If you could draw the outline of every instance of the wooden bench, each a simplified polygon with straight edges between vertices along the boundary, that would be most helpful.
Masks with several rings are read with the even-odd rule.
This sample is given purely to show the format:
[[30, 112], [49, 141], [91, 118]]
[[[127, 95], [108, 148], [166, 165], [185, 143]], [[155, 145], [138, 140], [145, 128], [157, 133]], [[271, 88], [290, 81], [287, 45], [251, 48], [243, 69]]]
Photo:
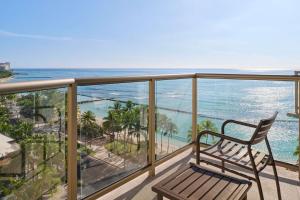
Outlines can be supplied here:
[[235, 200], [243, 200], [247, 199], [247, 193], [251, 186], [251, 182], [247, 180], [237, 178], [216, 172], [205, 167], [196, 164], [190, 163], [188, 165], [180, 169], [157, 184], [152, 187], [152, 190], [158, 194], [158, 200], [162, 200], [164, 196], [165, 197], [172, 200], [210, 200], [214, 199], [219, 200], [224, 200], [228, 199]]

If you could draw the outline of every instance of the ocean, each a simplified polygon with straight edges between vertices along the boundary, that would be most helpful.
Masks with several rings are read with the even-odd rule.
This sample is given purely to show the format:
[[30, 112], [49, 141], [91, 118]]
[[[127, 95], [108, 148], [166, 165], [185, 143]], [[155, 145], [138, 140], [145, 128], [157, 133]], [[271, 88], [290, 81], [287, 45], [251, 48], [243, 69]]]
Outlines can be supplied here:
[[[219, 130], [224, 120], [229, 119], [243, 120], [252, 123], [258, 123], [259, 119], [271, 116], [273, 112], [278, 111], [279, 115], [268, 136], [270, 141], [275, 159], [291, 163], [296, 163], [297, 159], [293, 154], [298, 142], [298, 119], [287, 116], [287, 113], [294, 112], [294, 82], [266, 81], [255, 81], [203, 79], [198, 79], [198, 123], [205, 119], [209, 119], [214, 122]], [[293, 71], [258, 71], [211, 69], [31, 69], [14, 69], [15, 75], [10, 81], [11, 82], [52, 79], [88, 77], [100, 77], [168, 74], [196, 73], [229, 73], [274, 74], [293, 74]], [[156, 103], [159, 113], [166, 114], [177, 126], [179, 132], [172, 137], [171, 144], [179, 146], [187, 143], [187, 134], [191, 127], [191, 113], [192, 79], [181, 79], [179, 80], [171, 80], [157, 81], [156, 86]], [[80, 112], [91, 110], [98, 116], [102, 118], [106, 116], [107, 110], [116, 100], [124, 101], [131, 100], [135, 103], [140, 104], [147, 104], [148, 100], [148, 82], [132, 83], [112, 84], [96, 86], [78, 86], [78, 102], [94, 99], [100, 100], [93, 102], [80, 104]], [[227, 130], [228, 134], [245, 139], [249, 138], [253, 130], [244, 127], [230, 126]], [[259, 145], [258, 148], [266, 151], [265, 145]]]

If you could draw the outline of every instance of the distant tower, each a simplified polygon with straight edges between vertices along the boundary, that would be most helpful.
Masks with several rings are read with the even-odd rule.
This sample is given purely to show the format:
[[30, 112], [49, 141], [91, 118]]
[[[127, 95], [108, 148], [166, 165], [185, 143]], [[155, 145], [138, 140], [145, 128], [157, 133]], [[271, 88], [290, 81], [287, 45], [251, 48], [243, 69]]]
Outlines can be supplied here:
[[3, 62], [5, 63], [0, 63], [0, 70], [2, 71], [6, 71], [4, 70], [9, 71], [10, 71], [10, 63], [8, 62]]

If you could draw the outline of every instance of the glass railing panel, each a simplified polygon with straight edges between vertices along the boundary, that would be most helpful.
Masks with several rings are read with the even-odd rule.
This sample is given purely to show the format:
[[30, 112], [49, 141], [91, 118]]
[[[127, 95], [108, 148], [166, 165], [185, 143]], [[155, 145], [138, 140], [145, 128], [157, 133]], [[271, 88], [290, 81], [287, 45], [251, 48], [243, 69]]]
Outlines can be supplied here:
[[66, 89], [53, 89], [33, 92], [4, 95], [0, 95], [0, 199], [22, 199], [26, 200], [45, 199], [66, 199], [66, 191], [67, 187], [66, 180], [66, 142], [65, 119]]
[[148, 104], [149, 82], [139, 82], [137, 83], [127, 83], [89, 86], [79, 86], [77, 99], [78, 103], [78, 126], [79, 133], [77, 144], [79, 177], [78, 178], [78, 192], [79, 198], [83, 198], [104, 188], [120, 180], [134, 172], [148, 165], [148, 110]]
[[[198, 119], [199, 129], [211, 129], [220, 132], [222, 123], [227, 119], [233, 119], [258, 124], [260, 119], [270, 117], [275, 111], [279, 112], [276, 121], [273, 125], [268, 136], [275, 159], [295, 164], [298, 158], [294, 153], [298, 143], [298, 118], [292, 117], [289, 113], [295, 113], [295, 82], [273, 81], [234, 80], [210, 79], [198, 79]], [[226, 134], [244, 139], [249, 139], [253, 133], [253, 129], [241, 126], [229, 125], [226, 129]], [[202, 142], [206, 142], [210, 144], [216, 141], [216, 138], [209, 138], [202, 138]], [[266, 152], [266, 145], [260, 144], [256, 148]]]
[[192, 79], [179, 79], [177, 80], [166, 80], [156, 81], [156, 126], [155, 145], [156, 159], [159, 159], [177, 150], [191, 142], [192, 114]]

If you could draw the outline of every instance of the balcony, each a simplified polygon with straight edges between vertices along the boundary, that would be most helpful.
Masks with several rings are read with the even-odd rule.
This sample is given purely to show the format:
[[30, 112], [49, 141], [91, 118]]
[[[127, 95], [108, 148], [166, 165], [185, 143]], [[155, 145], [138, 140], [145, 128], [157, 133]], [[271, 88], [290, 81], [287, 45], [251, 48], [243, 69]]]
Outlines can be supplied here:
[[[299, 197], [299, 176], [298, 155], [294, 153], [299, 145], [299, 88], [300, 77], [284, 75], [201, 74], [170, 75], [128, 77], [86, 78], [1, 84], [0, 136], [6, 139], [7, 150], [1, 149], [0, 166], [0, 197], [30, 199], [48, 198], [53, 199], [115, 199], [146, 199], [155, 199], [155, 194], [151, 192], [151, 186], [184, 164], [195, 159], [191, 152], [197, 132], [197, 124], [202, 127], [208, 121], [213, 124], [210, 128], [219, 131], [222, 121], [231, 118], [256, 123], [258, 119], [274, 111], [279, 111], [279, 117], [271, 130], [269, 138], [279, 171], [283, 198]], [[268, 168], [262, 175], [265, 197], [273, 199], [276, 190], [271, 173]], [[248, 129], [228, 128], [236, 137], [247, 138]], [[256, 188], [254, 185], [249, 193], [249, 199], [258, 199]], [[201, 142], [203, 146], [212, 144], [215, 139], [208, 137]], [[265, 146], [257, 146], [264, 152]]]
[[[102, 197], [98, 198], [98, 200], [115, 199], [131, 199], [136, 200], [145, 199], [145, 195], [150, 200], [156, 199], [156, 194], [151, 189], [152, 186], [173, 173], [177, 170], [184, 166], [187, 162], [195, 162], [194, 154], [193, 154], [191, 148], [160, 165], [156, 169], [156, 173], [155, 177], [148, 177], [148, 174], [146, 173], [123, 185]], [[300, 195], [298, 174], [297, 172], [288, 170], [284, 167], [277, 167], [280, 175], [280, 183], [282, 194], [282, 199], [299, 199]], [[277, 193], [274, 181], [273, 173], [271, 167], [267, 167], [261, 175], [264, 194], [265, 199], [277, 199]], [[259, 199], [258, 191], [254, 182], [248, 194], [248, 199], [252, 200]], [[219, 170], [215, 168], [209, 167], [216, 170]]]

